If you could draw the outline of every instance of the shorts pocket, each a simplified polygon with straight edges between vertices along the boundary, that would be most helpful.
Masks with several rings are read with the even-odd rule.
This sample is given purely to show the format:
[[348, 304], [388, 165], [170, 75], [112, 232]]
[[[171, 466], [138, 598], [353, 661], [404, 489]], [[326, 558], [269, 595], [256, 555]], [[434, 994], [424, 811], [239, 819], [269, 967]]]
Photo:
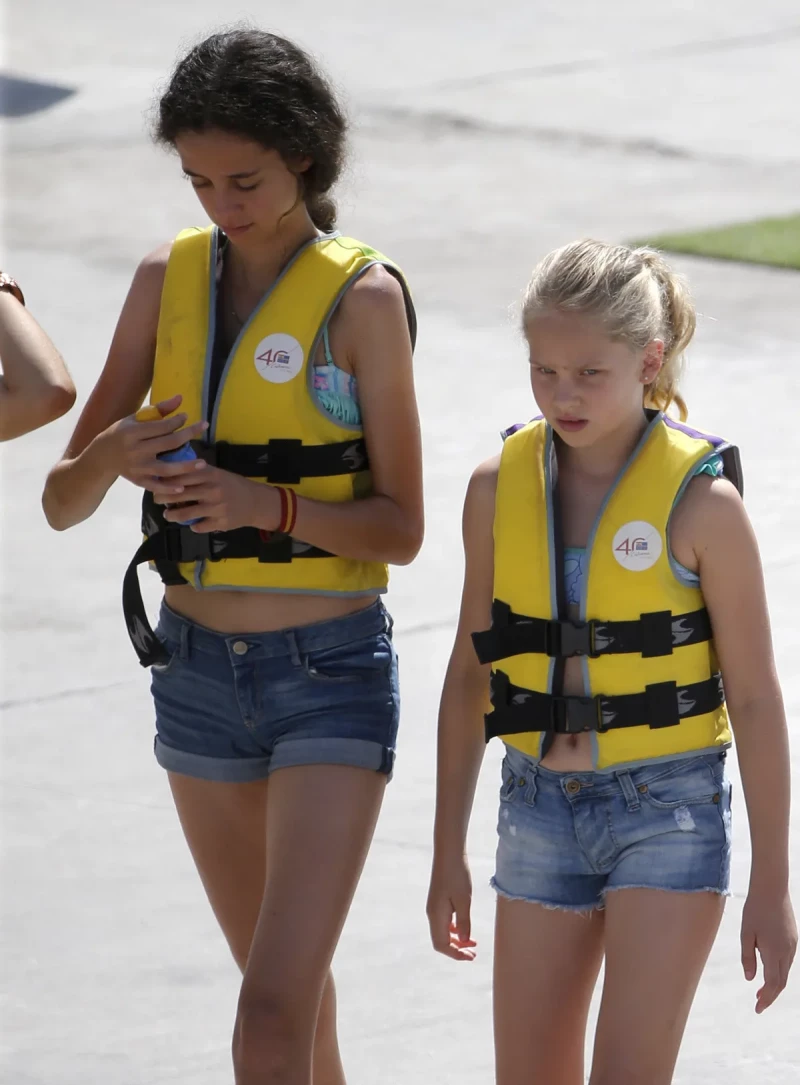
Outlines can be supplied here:
[[687, 761], [674, 770], [643, 783], [634, 782], [643, 802], [659, 809], [672, 810], [688, 805], [719, 804], [722, 798], [722, 791], [724, 787], [724, 777], [717, 778], [711, 765], [706, 758], [698, 758]]
[[157, 627], [155, 631], [156, 636], [166, 650], [169, 655], [168, 661], [164, 664], [154, 664], [150, 667], [151, 675], [163, 677], [172, 673], [175, 669], [181, 658], [181, 647], [180, 642], [166, 637]]
[[309, 653], [304, 658], [305, 671], [312, 680], [323, 683], [362, 683], [389, 679], [395, 658], [391, 640], [385, 633], [379, 635], [342, 645]]

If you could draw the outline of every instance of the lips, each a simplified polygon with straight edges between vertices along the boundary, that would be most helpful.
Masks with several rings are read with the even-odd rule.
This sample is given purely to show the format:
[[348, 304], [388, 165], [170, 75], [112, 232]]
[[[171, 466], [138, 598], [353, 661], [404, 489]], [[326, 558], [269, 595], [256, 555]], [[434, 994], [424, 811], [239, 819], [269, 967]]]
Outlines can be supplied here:
[[576, 432], [582, 429], [588, 424], [588, 420], [584, 419], [558, 418], [556, 421], [556, 426], [560, 429], [562, 429], [567, 432]]

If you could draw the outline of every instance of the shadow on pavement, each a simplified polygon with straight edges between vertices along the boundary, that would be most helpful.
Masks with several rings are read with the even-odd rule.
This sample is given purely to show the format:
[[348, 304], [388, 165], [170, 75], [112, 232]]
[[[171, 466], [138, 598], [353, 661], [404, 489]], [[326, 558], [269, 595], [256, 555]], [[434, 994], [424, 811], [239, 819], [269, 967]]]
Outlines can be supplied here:
[[0, 117], [21, 117], [45, 110], [60, 102], [75, 93], [75, 89], [67, 87], [0, 74]]

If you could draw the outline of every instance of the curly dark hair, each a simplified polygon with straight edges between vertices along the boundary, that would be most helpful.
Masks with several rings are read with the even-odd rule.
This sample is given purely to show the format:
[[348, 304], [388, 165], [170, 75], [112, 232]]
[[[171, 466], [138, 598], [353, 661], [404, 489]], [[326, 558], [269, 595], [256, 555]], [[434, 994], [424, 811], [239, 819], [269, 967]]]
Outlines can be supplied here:
[[339, 177], [345, 161], [347, 120], [327, 79], [307, 53], [286, 38], [254, 29], [238, 29], [212, 34], [179, 61], [158, 104], [154, 133], [156, 141], [174, 148], [176, 139], [184, 131], [202, 132], [213, 128], [245, 137], [279, 152], [285, 162], [304, 157], [312, 159], [309, 168], [298, 176], [303, 197], [314, 225], [325, 233], [335, 228], [336, 206], [328, 194]]

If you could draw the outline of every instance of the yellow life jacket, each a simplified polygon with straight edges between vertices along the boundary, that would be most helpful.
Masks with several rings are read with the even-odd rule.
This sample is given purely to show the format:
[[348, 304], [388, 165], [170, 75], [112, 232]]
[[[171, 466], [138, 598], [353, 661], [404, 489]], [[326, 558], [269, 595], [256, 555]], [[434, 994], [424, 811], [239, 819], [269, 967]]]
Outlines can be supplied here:
[[[472, 636], [481, 662], [492, 663], [491, 690], [492, 711], [486, 717], [487, 740], [496, 735], [536, 759], [542, 757], [552, 733], [591, 733], [595, 769], [602, 770], [729, 745], [730, 731], [708, 614], [699, 588], [687, 586], [676, 577], [669, 545], [670, 514], [691, 478], [705, 461], [721, 455], [726, 475], [742, 490], [738, 451], [722, 439], [701, 434], [656, 412], [649, 412], [649, 426], [602, 507], [588, 539], [579, 621], [568, 620], [564, 595], [564, 564], [557, 503], [557, 470], [553, 430], [541, 419], [513, 432], [505, 441], [499, 470], [494, 525], [494, 597], [491, 629]], [[584, 697], [562, 696], [565, 658], [582, 656]]]
[[[173, 243], [163, 286], [150, 402], [155, 403], [180, 393], [188, 424], [208, 419], [207, 442], [193, 444], [196, 453], [213, 464], [257, 481], [291, 487], [298, 495], [322, 501], [345, 502], [371, 494], [368, 457], [361, 426], [337, 421], [319, 403], [313, 391], [314, 360], [322, 334], [347, 289], [370, 268], [379, 263], [395, 276], [403, 287], [411, 336], [415, 337], [415, 315], [408, 288], [400, 269], [380, 253], [359, 242], [333, 232], [310, 241], [297, 252], [242, 329], [224, 365], [213, 402], [210, 389], [217, 311], [217, 268], [222, 235], [214, 228], [184, 230]], [[165, 521], [161, 510], [145, 492], [142, 523], [146, 540], [133, 562], [153, 561], [166, 584], [191, 583], [197, 590], [218, 589], [357, 596], [384, 592], [389, 578], [386, 564], [343, 558], [284, 535], [267, 536], [253, 528], [204, 535]], [[142, 663], [149, 666], [160, 653], [130, 575], [124, 591], [128, 628]]]

